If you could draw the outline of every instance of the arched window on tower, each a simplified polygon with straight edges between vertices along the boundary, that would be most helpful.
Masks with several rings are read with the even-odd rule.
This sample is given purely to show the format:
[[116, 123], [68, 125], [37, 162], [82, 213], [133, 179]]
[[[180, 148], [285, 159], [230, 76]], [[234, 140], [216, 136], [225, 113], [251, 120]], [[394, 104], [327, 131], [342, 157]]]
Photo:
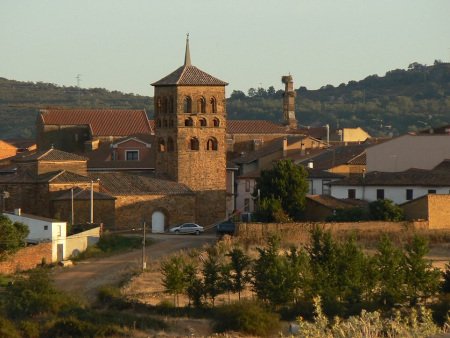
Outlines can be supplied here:
[[211, 97], [210, 102], [210, 109], [211, 113], [217, 113], [217, 103], [215, 98], [213, 97]]
[[162, 124], [161, 126], [161, 121], [162, 120], [158, 119], [157, 118], [156, 123], [157, 128], [161, 128]]
[[201, 127], [206, 127], [207, 125], [207, 120], [204, 118], [200, 118], [199, 121]]
[[158, 141], [158, 151], [160, 152], [164, 152], [166, 151], [166, 147], [165, 142], [163, 138], [160, 138]]
[[206, 150], [211, 151], [217, 151], [218, 149], [218, 144], [217, 140], [213, 137], [212, 137], [208, 139], [206, 147]]
[[214, 127], [219, 127], [220, 125], [220, 120], [216, 118], [213, 120], [213, 123]]
[[174, 100], [173, 96], [170, 96], [169, 101], [169, 113], [172, 114], [174, 113]]
[[163, 97], [162, 104], [162, 113], [166, 114], [168, 111], [168, 99], [167, 97]]
[[191, 113], [192, 111], [192, 100], [188, 95], [186, 98], [185, 96], [184, 103], [184, 113]]
[[206, 113], [206, 101], [204, 97], [202, 97], [197, 100], [197, 112], [200, 113]]
[[194, 124], [193, 120], [191, 119], [193, 118], [188, 117], [190, 118], [186, 118], [185, 121], [185, 126], [193, 126]]
[[199, 141], [196, 137], [192, 137], [190, 140], [189, 145], [189, 149], [194, 151], [198, 151], [199, 149]]
[[161, 113], [161, 98], [159, 97], [157, 97], [156, 102], [156, 111], [157, 113]]
[[168, 137], [167, 142], [167, 151], [169, 152], [173, 152], [174, 150], [174, 142], [172, 138], [170, 137]]

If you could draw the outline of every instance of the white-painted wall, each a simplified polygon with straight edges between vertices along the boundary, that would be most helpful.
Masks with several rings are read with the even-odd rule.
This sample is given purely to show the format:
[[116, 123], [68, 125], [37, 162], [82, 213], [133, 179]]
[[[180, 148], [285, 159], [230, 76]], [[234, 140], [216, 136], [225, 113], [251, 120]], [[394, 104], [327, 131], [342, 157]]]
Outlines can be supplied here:
[[[246, 212], [248, 211], [244, 211], [245, 203], [245, 199], [248, 198], [250, 202], [249, 207], [249, 211], [247, 212], [253, 212], [255, 211], [255, 207], [254, 198], [252, 195], [256, 184], [256, 180], [253, 178], [238, 178], [237, 181], [236, 209], [241, 212]], [[246, 191], [246, 181], [249, 181], [249, 191]]]
[[428, 190], [435, 189], [437, 194], [450, 194], [450, 187], [430, 187], [408, 186], [364, 186], [366, 187], [358, 186], [331, 186], [331, 195], [336, 198], [340, 199], [344, 199], [348, 198], [348, 189], [355, 189], [356, 193], [355, 198], [371, 202], [377, 200], [377, 189], [384, 189], [384, 199], [391, 199], [394, 203], [399, 204], [406, 202], [406, 189], [413, 189], [413, 199], [423, 196], [428, 194]]
[[367, 171], [397, 172], [406, 170], [412, 168], [427, 169], [431, 169], [446, 159], [450, 159], [450, 135], [411, 135], [407, 134], [373, 146], [366, 149], [367, 167]]
[[4, 215], [14, 222], [19, 222], [28, 226], [29, 230], [29, 234], [26, 239], [32, 241], [41, 242], [52, 241], [52, 262], [58, 261], [58, 245], [62, 245], [61, 259], [66, 258], [66, 229], [67, 227], [66, 222], [60, 222], [55, 220], [37, 216], [25, 214], [18, 215], [10, 213], [4, 213]]

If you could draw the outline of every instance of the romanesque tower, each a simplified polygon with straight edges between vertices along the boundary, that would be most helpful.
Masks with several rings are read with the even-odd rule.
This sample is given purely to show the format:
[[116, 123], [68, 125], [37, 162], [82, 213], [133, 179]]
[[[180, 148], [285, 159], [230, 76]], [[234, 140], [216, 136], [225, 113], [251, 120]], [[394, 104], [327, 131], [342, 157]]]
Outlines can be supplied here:
[[282, 76], [282, 81], [285, 85], [285, 91], [283, 95], [283, 123], [288, 126], [292, 129], [297, 129], [297, 121], [295, 115], [295, 99], [296, 93], [293, 87], [293, 79], [291, 75], [286, 76]]
[[196, 221], [202, 225], [208, 225], [224, 218], [226, 213], [226, 146], [225, 142], [226, 126], [226, 113], [225, 90], [226, 83], [204, 72], [191, 64], [189, 45], [189, 39], [187, 39], [184, 65], [160, 80], [152, 84], [155, 88], [154, 96], [155, 144], [157, 148], [156, 163], [156, 172], [186, 185], [196, 193], [197, 199]]

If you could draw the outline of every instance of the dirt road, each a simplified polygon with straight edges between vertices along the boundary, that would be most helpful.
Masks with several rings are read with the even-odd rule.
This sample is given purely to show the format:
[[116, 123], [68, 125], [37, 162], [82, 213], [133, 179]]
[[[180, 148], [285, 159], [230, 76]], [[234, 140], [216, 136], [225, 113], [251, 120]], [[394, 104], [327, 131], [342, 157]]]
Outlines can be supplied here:
[[[77, 295], [87, 300], [91, 300], [95, 298], [97, 289], [101, 286], [111, 284], [116, 284], [127, 274], [142, 268], [142, 250], [135, 250], [130, 252], [100, 259], [91, 259], [77, 263], [75, 266], [66, 268], [59, 268], [54, 271], [53, 275], [56, 287], [67, 292]], [[200, 247], [207, 243], [212, 243], [216, 240], [215, 236], [206, 234], [201, 236], [152, 235], [147, 238], [153, 238], [156, 242], [146, 248], [146, 255], [148, 264], [155, 260], [167, 255], [183, 249], [190, 248]]]

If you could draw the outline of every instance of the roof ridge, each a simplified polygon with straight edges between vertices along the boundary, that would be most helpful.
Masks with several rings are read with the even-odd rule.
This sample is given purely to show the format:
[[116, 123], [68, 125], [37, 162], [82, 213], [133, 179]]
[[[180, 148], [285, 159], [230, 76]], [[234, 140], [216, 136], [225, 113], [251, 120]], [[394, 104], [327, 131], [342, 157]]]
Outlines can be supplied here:
[[60, 171], [56, 171], [55, 177], [54, 175], [51, 179], [50, 178], [48, 182], [50, 182], [57, 178], [58, 177], [65, 172], [67, 171], [65, 170], [58, 170]]

